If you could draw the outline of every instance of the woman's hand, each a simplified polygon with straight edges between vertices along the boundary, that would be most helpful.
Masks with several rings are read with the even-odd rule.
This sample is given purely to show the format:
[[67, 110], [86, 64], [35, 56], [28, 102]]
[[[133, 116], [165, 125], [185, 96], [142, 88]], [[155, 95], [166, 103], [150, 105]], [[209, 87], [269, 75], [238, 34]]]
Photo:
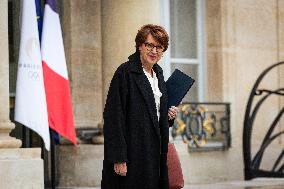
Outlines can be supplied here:
[[170, 121], [171, 120], [175, 118], [176, 118], [177, 114], [179, 110], [178, 107], [172, 106], [171, 106], [168, 111], [168, 116]]
[[121, 176], [126, 176], [127, 171], [127, 167], [126, 162], [122, 162], [124, 163], [114, 163], [114, 169], [115, 173]]

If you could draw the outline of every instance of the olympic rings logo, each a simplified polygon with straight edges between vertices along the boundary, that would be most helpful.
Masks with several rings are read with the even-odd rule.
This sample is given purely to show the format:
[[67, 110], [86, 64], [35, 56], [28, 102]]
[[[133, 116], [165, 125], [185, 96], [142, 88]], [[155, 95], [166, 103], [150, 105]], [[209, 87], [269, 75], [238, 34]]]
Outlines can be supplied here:
[[28, 76], [30, 79], [38, 81], [40, 78], [39, 72], [33, 71], [29, 71], [28, 74]]

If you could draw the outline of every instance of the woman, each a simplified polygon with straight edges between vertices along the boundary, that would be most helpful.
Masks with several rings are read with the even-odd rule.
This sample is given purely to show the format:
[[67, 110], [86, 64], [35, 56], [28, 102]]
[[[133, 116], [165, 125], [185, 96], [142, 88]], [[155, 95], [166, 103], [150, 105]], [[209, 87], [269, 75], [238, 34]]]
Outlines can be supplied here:
[[167, 109], [167, 94], [166, 87], [161, 67], [157, 63], [161, 58], [163, 53], [167, 50], [169, 38], [165, 30], [160, 26], [148, 24], [143, 26], [138, 32], [135, 39], [136, 45], [136, 52], [129, 56], [129, 60], [125, 63], [118, 67], [112, 79], [110, 86], [104, 111], [104, 133], [105, 141], [103, 170], [102, 173], [102, 189], [168, 189], [167, 155], [169, 131], [168, 132], [169, 124], [173, 124], [173, 120], [176, 116], [178, 110], [175, 106]]

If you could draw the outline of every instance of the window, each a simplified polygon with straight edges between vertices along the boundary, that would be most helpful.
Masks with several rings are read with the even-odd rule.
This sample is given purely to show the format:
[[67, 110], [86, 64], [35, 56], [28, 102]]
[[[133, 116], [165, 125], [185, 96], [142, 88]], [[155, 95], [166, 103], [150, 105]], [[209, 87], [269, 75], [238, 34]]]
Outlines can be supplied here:
[[165, 78], [168, 78], [173, 71], [177, 68], [189, 75], [196, 80], [195, 84], [190, 91], [186, 96], [183, 101], [204, 101], [205, 76], [204, 71], [204, 25], [203, 27], [204, 21], [203, 15], [204, 9], [204, 0], [169, 0], [163, 1], [161, 0], [161, 11], [162, 25], [169, 31], [170, 35], [170, 49], [166, 52], [162, 61], [162, 66], [165, 74]]

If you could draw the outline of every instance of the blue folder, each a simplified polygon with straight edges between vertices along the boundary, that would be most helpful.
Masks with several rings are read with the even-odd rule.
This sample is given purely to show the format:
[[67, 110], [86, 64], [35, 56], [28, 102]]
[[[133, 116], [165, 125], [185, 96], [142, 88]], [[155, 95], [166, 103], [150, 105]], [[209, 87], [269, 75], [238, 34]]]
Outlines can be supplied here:
[[181, 71], [177, 69], [175, 69], [171, 76], [169, 78], [166, 82], [167, 91], [168, 97], [168, 107], [174, 106], [178, 106], [181, 102], [184, 97], [187, 93], [195, 81], [194, 79], [185, 74]]

